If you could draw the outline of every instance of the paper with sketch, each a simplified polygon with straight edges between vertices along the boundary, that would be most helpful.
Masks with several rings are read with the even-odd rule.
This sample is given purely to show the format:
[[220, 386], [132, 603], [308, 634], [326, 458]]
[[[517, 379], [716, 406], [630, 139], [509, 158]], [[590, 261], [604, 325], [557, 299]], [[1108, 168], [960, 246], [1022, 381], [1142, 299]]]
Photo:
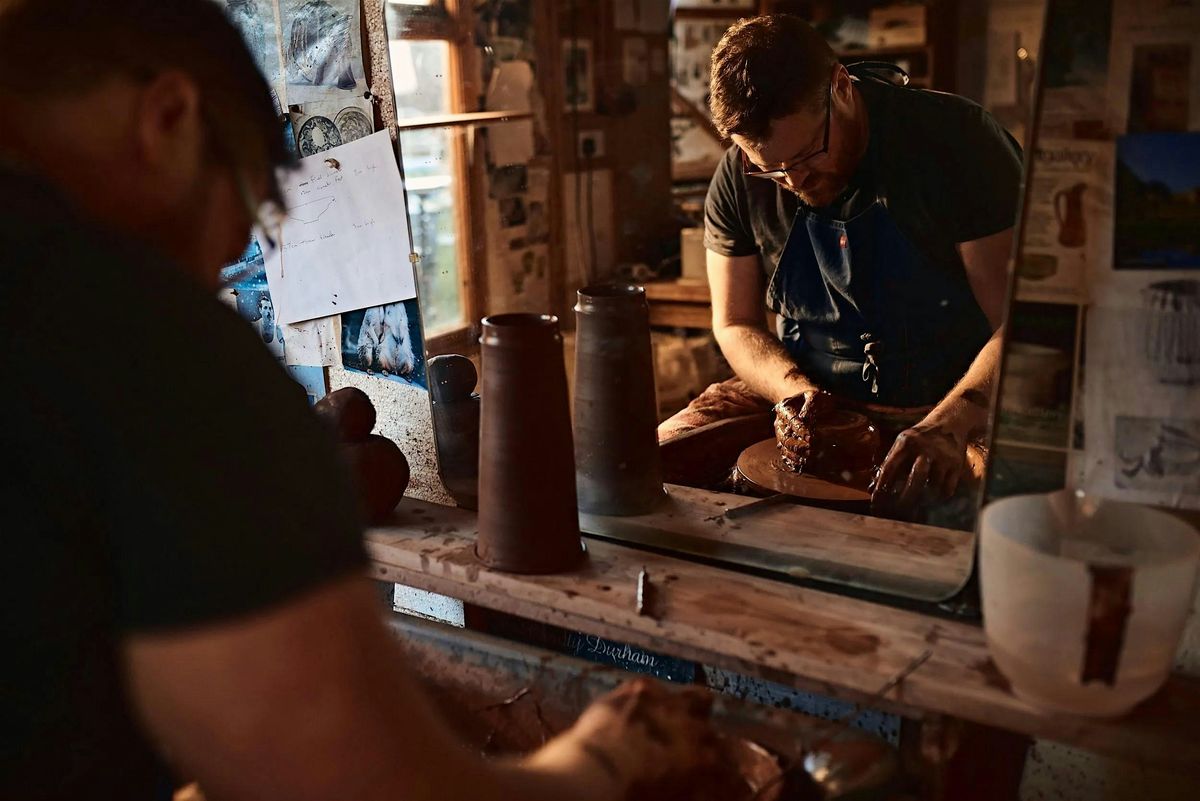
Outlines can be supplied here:
[[342, 146], [301, 160], [297, 168], [280, 174], [287, 211], [276, 247], [266, 259], [266, 274], [281, 322], [293, 323], [414, 298], [416, 292], [402, 182], [388, 131], [383, 131]]
[[365, 85], [363, 73], [359, 0], [280, 0], [279, 7], [282, 48], [286, 70], [288, 104], [300, 104], [327, 99], [332, 94], [358, 89]]
[[339, 339], [339, 317], [328, 317], [284, 326], [284, 360], [287, 365], [310, 367], [332, 367], [340, 364]]

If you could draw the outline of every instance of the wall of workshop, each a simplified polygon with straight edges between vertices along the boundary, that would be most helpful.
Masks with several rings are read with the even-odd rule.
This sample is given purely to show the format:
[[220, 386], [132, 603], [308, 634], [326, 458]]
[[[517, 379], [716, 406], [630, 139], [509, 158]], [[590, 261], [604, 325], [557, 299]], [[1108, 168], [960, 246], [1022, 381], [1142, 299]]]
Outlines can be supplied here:
[[[482, 265], [484, 278], [478, 288], [479, 316], [508, 312], [551, 312], [551, 291], [561, 260], [551, 236], [551, 182], [555, 164], [544, 89], [554, 65], [545, 33], [545, 4], [526, 0], [486, 0], [475, 5], [481, 110], [498, 110], [499, 96], [527, 95], [534, 121], [512, 122], [481, 129], [472, 142], [471, 193], [476, 217], [482, 220], [482, 234], [475, 249], [475, 267]], [[527, 87], [525, 81], [532, 75], [533, 83]]]
[[[610, 2], [541, 3], [530, 0], [485, 0], [476, 4], [480, 110], [490, 110], [488, 96], [500, 69], [513, 70], [513, 62], [526, 62], [535, 79], [530, 99], [534, 115], [532, 156], [514, 161], [511, 149], [495, 147], [501, 138], [511, 145], [515, 122], [478, 129], [469, 142], [472, 205], [480, 222], [471, 253], [484, 278], [478, 289], [479, 315], [517, 311], [558, 313], [569, 328], [576, 290], [586, 282], [613, 278], [619, 264], [657, 263], [678, 240], [671, 209], [669, 99], [665, 0], [662, 30], [619, 29]], [[587, 102], [574, 107], [566, 101], [564, 48], [576, 43], [588, 51]], [[595, 155], [584, 155], [581, 139], [592, 141]]]
[[[672, 223], [670, 101], [667, 60], [668, 37], [667, 0], [663, 0], [662, 28], [617, 19], [613, 2], [566, 2], [553, 4], [560, 53], [564, 43], [579, 42], [591, 45], [592, 61], [592, 106], [573, 113], [565, 102], [551, 112], [558, 122], [557, 145], [562, 163], [563, 245], [566, 267], [565, 304], [573, 307], [575, 290], [587, 277], [594, 281], [615, 277], [618, 265], [638, 263], [657, 264], [666, 254], [663, 249], [678, 244], [678, 230]], [[599, 153], [589, 159], [580, 152], [580, 138], [589, 138], [598, 143]]]

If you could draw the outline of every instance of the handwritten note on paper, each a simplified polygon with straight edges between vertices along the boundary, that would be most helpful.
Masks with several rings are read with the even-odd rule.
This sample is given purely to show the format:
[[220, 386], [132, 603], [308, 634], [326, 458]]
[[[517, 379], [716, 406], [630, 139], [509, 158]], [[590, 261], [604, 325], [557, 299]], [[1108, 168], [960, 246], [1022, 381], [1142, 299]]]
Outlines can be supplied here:
[[402, 182], [388, 132], [383, 131], [301, 160], [298, 168], [280, 174], [287, 211], [278, 245], [265, 260], [267, 277], [280, 322], [294, 323], [415, 298], [416, 292]]

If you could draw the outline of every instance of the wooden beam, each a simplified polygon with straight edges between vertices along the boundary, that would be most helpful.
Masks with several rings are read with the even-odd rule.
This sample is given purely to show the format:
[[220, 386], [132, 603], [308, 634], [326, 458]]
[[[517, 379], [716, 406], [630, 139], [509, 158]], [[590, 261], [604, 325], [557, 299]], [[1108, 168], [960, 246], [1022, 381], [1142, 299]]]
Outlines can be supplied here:
[[672, 107], [673, 112], [681, 113], [691, 119], [718, 144], [724, 146], [728, 143], [719, 133], [707, 112], [697, 107], [689, 100], [680, 94], [673, 82], [670, 87]]
[[435, 115], [429, 115], [407, 118], [397, 122], [398, 129], [402, 131], [444, 127], [480, 126], [505, 122], [532, 119], [532, 112], [505, 111], [484, 111], [480, 112], [454, 113]]

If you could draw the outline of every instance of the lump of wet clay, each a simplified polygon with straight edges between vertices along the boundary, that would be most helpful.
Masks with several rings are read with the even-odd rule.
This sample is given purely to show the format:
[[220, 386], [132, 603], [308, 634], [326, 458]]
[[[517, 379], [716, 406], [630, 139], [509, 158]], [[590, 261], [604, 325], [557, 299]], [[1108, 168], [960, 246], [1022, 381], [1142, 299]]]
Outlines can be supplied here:
[[870, 483], [880, 448], [879, 433], [864, 414], [839, 408], [835, 398], [827, 393], [819, 393], [811, 398], [798, 410], [785, 406], [779, 412], [776, 423], [776, 431], [783, 467], [794, 472], [844, 485], [865, 487]]

